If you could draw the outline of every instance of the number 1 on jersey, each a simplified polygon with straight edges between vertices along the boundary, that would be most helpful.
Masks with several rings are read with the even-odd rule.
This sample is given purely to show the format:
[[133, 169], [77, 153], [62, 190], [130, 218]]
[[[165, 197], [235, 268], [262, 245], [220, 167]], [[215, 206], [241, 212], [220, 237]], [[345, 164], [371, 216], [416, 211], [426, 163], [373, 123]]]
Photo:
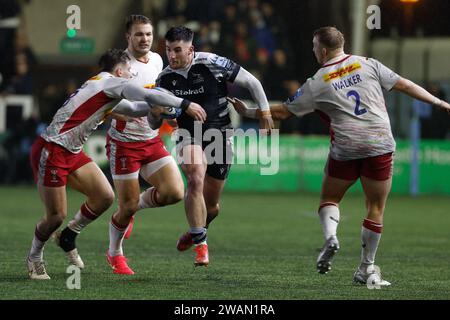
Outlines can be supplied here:
[[363, 114], [367, 112], [367, 109], [364, 108], [360, 109], [360, 96], [357, 91], [353, 90], [352, 90], [347, 93], [347, 98], [350, 98], [352, 95], [355, 99], [356, 104], [355, 106], [354, 113], [358, 116]]

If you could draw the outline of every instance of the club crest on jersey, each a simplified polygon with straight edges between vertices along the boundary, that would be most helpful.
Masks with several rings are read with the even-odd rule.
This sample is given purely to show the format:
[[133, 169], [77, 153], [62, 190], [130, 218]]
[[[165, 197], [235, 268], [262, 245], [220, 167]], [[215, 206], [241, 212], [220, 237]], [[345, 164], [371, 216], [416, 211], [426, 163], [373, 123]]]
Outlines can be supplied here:
[[201, 75], [201, 74], [192, 73], [193, 80], [193, 84], [198, 84], [196, 83], [204, 82], [204, 78]]
[[176, 86], [177, 82], [176, 80], [173, 80], [172, 83], [173, 86]]
[[357, 62], [339, 69], [330, 73], [326, 74], [322, 77], [325, 82], [328, 82], [337, 78], [340, 78], [344, 76], [348, 75], [361, 68], [361, 64]]

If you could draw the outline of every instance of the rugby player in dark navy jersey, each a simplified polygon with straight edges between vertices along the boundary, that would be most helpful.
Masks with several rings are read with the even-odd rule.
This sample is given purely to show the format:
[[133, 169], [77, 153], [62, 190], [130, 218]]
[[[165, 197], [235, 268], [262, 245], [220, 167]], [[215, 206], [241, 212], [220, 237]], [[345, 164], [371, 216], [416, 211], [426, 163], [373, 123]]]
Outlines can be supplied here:
[[[194, 264], [198, 266], [209, 264], [206, 230], [210, 223], [219, 214], [219, 199], [229, 172], [232, 158], [231, 146], [231, 122], [227, 105], [227, 81], [248, 89], [261, 112], [260, 123], [260, 128], [267, 132], [274, 128], [267, 99], [260, 81], [242, 67], [230, 60], [212, 53], [200, 52], [195, 52], [192, 43], [194, 32], [188, 28], [180, 26], [171, 28], [166, 34], [166, 53], [170, 64], [162, 71], [157, 80], [157, 85], [170, 91], [177, 96], [185, 98], [202, 105], [208, 115], [203, 123], [197, 122], [184, 113], [177, 118], [180, 134], [177, 144], [181, 161], [181, 168], [187, 180], [187, 191], [185, 197], [185, 208], [190, 230], [179, 238], [176, 249], [183, 251], [188, 249], [194, 244], [196, 254]], [[212, 153], [211, 158], [205, 149], [210, 144], [219, 142], [214, 139], [207, 139], [208, 130], [221, 131], [222, 148]]]

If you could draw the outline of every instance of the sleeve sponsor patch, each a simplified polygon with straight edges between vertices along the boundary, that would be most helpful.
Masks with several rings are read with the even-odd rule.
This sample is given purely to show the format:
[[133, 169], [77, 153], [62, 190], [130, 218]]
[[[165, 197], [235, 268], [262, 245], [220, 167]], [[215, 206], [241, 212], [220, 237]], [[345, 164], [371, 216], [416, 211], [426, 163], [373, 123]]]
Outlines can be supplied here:
[[227, 70], [231, 70], [232, 68], [232, 64], [231, 60], [228, 59], [224, 57], [217, 56], [212, 62], [217, 65], [226, 69]]
[[301, 96], [303, 95], [303, 90], [302, 92], [301, 88], [296, 91], [296, 92], [293, 96], [289, 97], [285, 103], [287, 104], [291, 103]]

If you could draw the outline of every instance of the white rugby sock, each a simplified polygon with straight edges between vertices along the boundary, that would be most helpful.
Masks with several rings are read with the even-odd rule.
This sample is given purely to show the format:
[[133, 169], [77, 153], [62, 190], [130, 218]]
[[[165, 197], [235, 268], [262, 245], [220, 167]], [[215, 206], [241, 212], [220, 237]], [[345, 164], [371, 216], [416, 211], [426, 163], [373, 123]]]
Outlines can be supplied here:
[[377, 250], [381, 237], [382, 229], [383, 225], [368, 219], [364, 219], [361, 232], [362, 244], [361, 261], [361, 265], [372, 265], [375, 261], [375, 257]]
[[325, 240], [337, 233], [337, 229], [340, 217], [340, 213], [339, 209], [336, 204], [327, 202], [329, 203], [324, 203], [320, 206], [318, 214], [319, 214], [320, 220], [322, 227]]
[[88, 206], [87, 203], [83, 203], [80, 209], [76, 214], [72, 220], [68, 223], [68, 228], [77, 233], [80, 233], [83, 228], [84, 228], [93, 221], [98, 218], [98, 215], [91, 210]]
[[151, 208], [158, 207], [162, 206], [157, 202], [157, 189], [154, 187], [149, 188], [140, 194], [138, 206], [138, 210], [141, 210], [147, 208]]
[[114, 218], [112, 218], [109, 224], [109, 239], [110, 237], [109, 250], [108, 252], [110, 256], [124, 255], [123, 254], [123, 250], [122, 245], [124, 237], [124, 235], [128, 226], [123, 227], [118, 225]]
[[32, 241], [32, 245], [28, 256], [29, 260], [34, 262], [39, 261], [41, 261], [43, 257], [43, 251], [45, 244], [48, 239], [49, 238], [45, 239], [45, 238], [38, 230], [36, 226], [34, 237]]

